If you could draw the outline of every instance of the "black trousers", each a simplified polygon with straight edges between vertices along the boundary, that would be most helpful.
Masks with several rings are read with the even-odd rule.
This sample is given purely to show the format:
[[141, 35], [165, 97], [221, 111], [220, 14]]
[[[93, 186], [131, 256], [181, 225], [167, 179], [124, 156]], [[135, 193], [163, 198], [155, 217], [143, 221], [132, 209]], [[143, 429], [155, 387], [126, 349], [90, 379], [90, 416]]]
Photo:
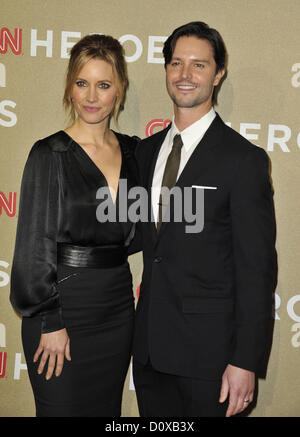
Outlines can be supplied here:
[[145, 366], [134, 359], [133, 366], [133, 375], [138, 404], [140, 416], [143, 417], [225, 417], [226, 412], [228, 405], [228, 399], [222, 405], [218, 400], [220, 395], [221, 381], [208, 381], [197, 378], [192, 378], [162, 373], [154, 369], [151, 364], [150, 359]]

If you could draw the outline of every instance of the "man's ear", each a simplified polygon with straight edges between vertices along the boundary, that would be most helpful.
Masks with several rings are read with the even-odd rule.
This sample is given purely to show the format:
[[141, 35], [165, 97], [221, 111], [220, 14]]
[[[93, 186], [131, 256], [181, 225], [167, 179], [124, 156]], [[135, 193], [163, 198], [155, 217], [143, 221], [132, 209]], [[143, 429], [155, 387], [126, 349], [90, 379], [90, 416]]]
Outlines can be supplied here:
[[219, 84], [221, 80], [225, 74], [226, 70], [225, 68], [221, 69], [216, 73], [216, 74], [213, 85], [215, 86], [219, 85]]

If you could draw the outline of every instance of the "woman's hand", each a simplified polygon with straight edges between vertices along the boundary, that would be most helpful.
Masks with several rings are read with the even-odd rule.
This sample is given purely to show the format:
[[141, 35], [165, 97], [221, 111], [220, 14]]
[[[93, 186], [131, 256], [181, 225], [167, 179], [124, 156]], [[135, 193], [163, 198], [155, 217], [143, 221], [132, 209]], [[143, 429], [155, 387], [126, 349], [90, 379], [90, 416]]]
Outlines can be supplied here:
[[67, 360], [71, 361], [70, 350], [70, 341], [66, 328], [60, 330], [44, 334], [41, 335], [40, 343], [34, 355], [33, 361], [36, 362], [41, 354], [42, 353], [38, 369], [38, 374], [41, 374], [43, 371], [48, 358], [49, 358], [48, 367], [46, 375], [46, 380], [49, 380], [52, 376], [55, 368], [55, 375], [58, 376], [61, 374], [64, 362], [64, 356]]

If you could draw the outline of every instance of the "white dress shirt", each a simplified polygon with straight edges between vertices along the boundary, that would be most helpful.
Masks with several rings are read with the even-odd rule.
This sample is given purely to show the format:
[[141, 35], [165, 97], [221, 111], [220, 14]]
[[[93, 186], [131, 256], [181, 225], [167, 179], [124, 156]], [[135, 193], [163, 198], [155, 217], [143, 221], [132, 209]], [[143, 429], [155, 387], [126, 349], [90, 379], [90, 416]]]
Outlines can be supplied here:
[[177, 177], [177, 181], [190, 157], [214, 119], [216, 114], [212, 107], [211, 110], [200, 119], [195, 122], [182, 131], [180, 132], [176, 126], [173, 118], [172, 125], [168, 132], [162, 145], [156, 163], [152, 184], [152, 210], [155, 223], [157, 223], [159, 206], [158, 206], [161, 187], [164, 172], [167, 159], [172, 149], [173, 139], [176, 134], [180, 134], [182, 139], [183, 145], [181, 151], [181, 159]]

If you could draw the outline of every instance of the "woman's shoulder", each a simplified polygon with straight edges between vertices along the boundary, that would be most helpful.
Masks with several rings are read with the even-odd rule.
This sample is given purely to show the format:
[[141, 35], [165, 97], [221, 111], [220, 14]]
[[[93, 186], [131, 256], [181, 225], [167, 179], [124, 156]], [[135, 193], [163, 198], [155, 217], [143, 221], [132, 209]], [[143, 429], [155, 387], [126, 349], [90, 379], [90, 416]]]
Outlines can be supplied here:
[[113, 131], [117, 138], [120, 144], [126, 149], [130, 152], [134, 153], [137, 146], [141, 140], [138, 136], [132, 136], [125, 134]]
[[63, 152], [67, 151], [70, 147], [73, 141], [71, 137], [62, 130], [59, 131], [44, 138], [38, 140], [33, 146], [32, 151], [39, 151], [40, 153]]
[[68, 150], [71, 144], [68, 135], [63, 132], [65, 131], [59, 131], [46, 137], [38, 140], [34, 143], [29, 152], [26, 163], [25, 167], [28, 169], [32, 168], [39, 169], [40, 172], [47, 171], [47, 169], [54, 165], [56, 161], [57, 152], [64, 152]]

